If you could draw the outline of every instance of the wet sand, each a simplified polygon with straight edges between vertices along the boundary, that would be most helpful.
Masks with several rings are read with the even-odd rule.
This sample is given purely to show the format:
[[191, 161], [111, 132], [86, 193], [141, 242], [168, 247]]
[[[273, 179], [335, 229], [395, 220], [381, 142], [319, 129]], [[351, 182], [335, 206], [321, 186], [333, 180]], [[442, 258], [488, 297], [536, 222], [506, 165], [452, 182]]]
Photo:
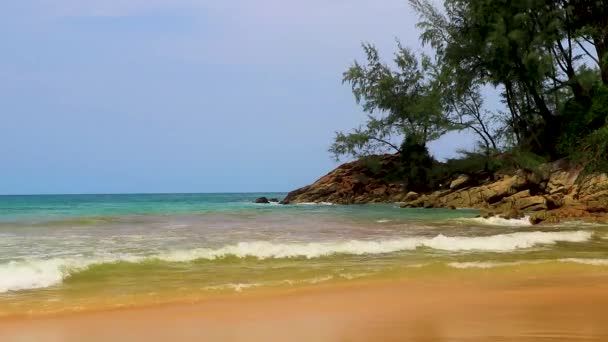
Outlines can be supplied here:
[[507, 276], [481, 276], [468, 273], [444, 278], [423, 277], [416, 279], [373, 281], [326, 285], [297, 289], [279, 289], [231, 295], [190, 304], [177, 304], [131, 309], [71, 314], [59, 316], [0, 320], [0, 341], [317, 341], [608, 341], [608, 274], [589, 272], [583, 274], [523, 275], [516, 272]]

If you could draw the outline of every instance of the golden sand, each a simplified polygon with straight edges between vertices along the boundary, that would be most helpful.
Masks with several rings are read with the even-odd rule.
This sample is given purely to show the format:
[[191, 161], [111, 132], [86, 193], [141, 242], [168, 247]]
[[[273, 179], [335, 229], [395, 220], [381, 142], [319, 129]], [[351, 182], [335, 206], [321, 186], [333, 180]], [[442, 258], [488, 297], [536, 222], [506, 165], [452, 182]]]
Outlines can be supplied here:
[[469, 273], [447, 278], [428, 278], [362, 282], [256, 292], [220, 297], [193, 304], [177, 304], [109, 311], [104, 311], [25, 319], [0, 319], [0, 341], [270, 341], [584, 341], [608, 341], [608, 275], [589, 272], [585, 274], [521, 275], [516, 274], [496, 277], [479, 277]]

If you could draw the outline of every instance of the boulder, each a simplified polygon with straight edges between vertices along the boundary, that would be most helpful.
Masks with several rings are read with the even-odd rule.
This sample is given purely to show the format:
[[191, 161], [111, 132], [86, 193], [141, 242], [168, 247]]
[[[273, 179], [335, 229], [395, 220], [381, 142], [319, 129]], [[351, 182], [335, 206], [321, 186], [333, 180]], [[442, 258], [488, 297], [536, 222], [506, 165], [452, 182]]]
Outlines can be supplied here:
[[520, 219], [524, 217], [524, 214], [520, 211], [514, 208], [500, 215], [501, 218], [506, 219]]
[[599, 174], [594, 175], [590, 175], [586, 177], [580, 182], [578, 194], [579, 199], [584, 201], [584, 200], [593, 198], [595, 199], [599, 197], [608, 197], [608, 176], [605, 174]]
[[269, 199], [265, 197], [260, 197], [254, 200], [256, 201], [253, 202], [260, 204], [266, 204], [270, 203]]
[[351, 204], [381, 202], [387, 202], [392, 200], [399, 199], [402, 192], [401, 185], [389, 183], [385, 180], [387, 173], [382, 170], [390, 170], [395, 168], [399, 160], [400, 155], [388, 155], [377, 156], [378, 168], [381, 171], [374, 172], [365, 161], [357, 161], [343, 164], [337, 168], [310, 185], [296, 190], [289, 193], [281, 203], [283, 204], [309, 202], [330, 202], [340, 204]]
[[280, 203], [283, 204], [288, 204], [293, 202], [302, 195], [306, 194], [306, 193], [310, 187], [311, 186], [306, 186], [301, 188], [300, 188], [290, 192], [288, 194]]
[[378, 196], [383, 196], [387, 194], [387, 187], [385, 186], [381, 186], [371, 190], [371, 192], [372, 194]]
[[515, 200], [513, 208], [522, 211], [533, 211], [546, 210], [548, 209], [547, 204], [547, 200], [542, 196], [531, 196], [529, 197], [525, 197]]
[[485, 210], [481, 210], [479, 217], [487, 219], [495, 216], [495, 213], [493, 211], [487, 210], [483, 209]]
[[415, 200], [419, 198], [420, 196], [418, 193], [411, 191], [404, 196], [403, 200], [406, 202], [410, 202]]
[[458, 177], [450, 183], [449, 188], [452, 190], [457, 190], [468, 186], [472, 184], [474, 180], [473, 179], [473, 178], [468, 175], [461, 175]]
[[[608, 220], [608, 176], [604, 174], [593, 174], [582, 176], [583, 167], [571, 165], [568, 161], [563, 160], [541, 166], [536, 172], [520, 170], [513, 174], [491, 174], [483, 176], [460, 175], [435, 191], [427, 193], [408, 192], [401, 184], [394, 182], [387, 182], [387, 171], [394, 170], [399, 162], [399, 155], [376, 156], [374, 167], [364, 160], [344, 164], [322, 177], [312, 184], [289, 193], [281, 203], [324, 202], [347, 204], [386, 202], [402, 202], [401, 208], [475, 208], [484, 210], [483, 216], [498, 215], [505, 218], [519, 218], [530, 214], [532, 223], [555, 222], [565, 219]], [[268, 203], [277, 199], [259, 198], [255, 203]]]
[[600, 201], [590, 201], [586, 203], [586, 211], [590, 212], [591, 213], [607, 213], [608, 211], [608, 206], [604, 203]]
[[537, 225], [547, 220], [548, 218], [547, 214], [544, 212], [540, 212], [530, 216], [529, 220], [532, 225]]

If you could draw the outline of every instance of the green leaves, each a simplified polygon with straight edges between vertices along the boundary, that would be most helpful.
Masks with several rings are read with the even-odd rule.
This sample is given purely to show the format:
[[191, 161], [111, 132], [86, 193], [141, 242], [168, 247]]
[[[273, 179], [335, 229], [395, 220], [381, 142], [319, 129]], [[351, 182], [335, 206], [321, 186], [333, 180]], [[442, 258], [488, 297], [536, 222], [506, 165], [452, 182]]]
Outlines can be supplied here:
[[368, 154], [399, 151], [399, 144], [391, 140], [409, 137], [423, 145], [427, 142], [438, 138], [445, 133], [447, 123], [441, 108], [440, 91], [433, 77], [435, 67], [428, 56], [418, 56], [398, 42], [391, 66], [381, 61], [377, 48], [370, 44], [362, 44], [367, 58], [366, 64], [362, 64], [356, 61], [343, 75], [343, 82], [350, 84], [355, 99], [369, 115], [366, 124], [350, 133], [338, 132], [329, 151], [337, 158], [344, 155], [360, 157]]
[[[591, 150], [596, 145], [601, 146], [591, 154], [604, 158], [605, 144], [597, 144], [598, 139], [606, 136], [605, 120], [608, 115], [608, 21], [608, 4], [604, 1], [588, 0], [445, 0], [443, 8], [434, 7], [432, 0], [407, 0], [419, 16], [420, 41], [435, 51], [431, 56], [416, 54], [399, 43], [392, 60], [386, 63], [372, 44], [362, 44], [367, 61], [354, 63], [343, 75], [343, 81], [351, 86], [355, 99], [369, 115], [365, 123], [350, 133], [338, 132], [330, 150], [337, 158], [346, 155], [357, 157], [378, 153], [405, 151], [400, 141], [408, 141], [410, 146], [422, 146], [451, 130], [470, 130], [478, 135], [481, 153], [486, 157], [508, 149], [545, 158], [560, 158]], [[485, 108], [483, 90], [489, 86], [494, 87], [501, 93], [504, 107]], [[411, 171], [423, 178], [417, 171]]]

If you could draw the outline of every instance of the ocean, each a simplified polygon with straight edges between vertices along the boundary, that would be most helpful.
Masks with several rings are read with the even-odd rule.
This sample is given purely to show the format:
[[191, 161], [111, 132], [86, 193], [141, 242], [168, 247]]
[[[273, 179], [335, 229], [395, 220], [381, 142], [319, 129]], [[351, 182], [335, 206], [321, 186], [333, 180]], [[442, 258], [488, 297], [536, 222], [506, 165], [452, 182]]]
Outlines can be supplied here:
[[328, 203], [288, 205], [252, 203], [257, 196], [284, 197], [281, 193], [235, 193], [228, 194], [43, 195], [37, 196], [0, 196], [0, 316], [39, 315], [187, 301], [192, 302], [218, 295], [236, 295], [248, 291], [372, 279], [383, 279], [477, 272], [539, 272], [596, 268], [608, 272], [608, 226], [570, 222], [553, 225], [531, 226], [526, 220], [478, 219], [476, 210], [402, 209], [395, 204], [378, 204], [343, 206]]

